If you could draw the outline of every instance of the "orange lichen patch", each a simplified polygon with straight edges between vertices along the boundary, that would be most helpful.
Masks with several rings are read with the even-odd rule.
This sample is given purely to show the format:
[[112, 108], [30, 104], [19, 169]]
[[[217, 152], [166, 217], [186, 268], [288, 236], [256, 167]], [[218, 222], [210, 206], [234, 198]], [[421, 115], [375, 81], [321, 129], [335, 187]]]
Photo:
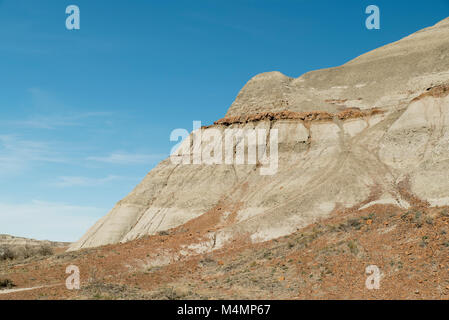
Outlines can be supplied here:
[[443, 84], [445, 85], [441, 85], [428, 88], [425, 92], [420, 95], [412, 100], [412, 102], [421, 100], [422, 99], [426, 97], [432, 97], [441, 98], [446, 96], [449, 95], [449, 84]]

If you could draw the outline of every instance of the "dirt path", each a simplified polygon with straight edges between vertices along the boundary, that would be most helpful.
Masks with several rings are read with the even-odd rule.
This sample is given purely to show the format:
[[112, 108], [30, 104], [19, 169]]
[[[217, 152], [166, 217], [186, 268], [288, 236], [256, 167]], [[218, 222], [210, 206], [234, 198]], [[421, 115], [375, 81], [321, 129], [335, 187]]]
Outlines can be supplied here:
[[4, 290], [0, 290], [0, 295], [4, 295], [9, 294], [26, 291], [36, 290], [37, 289], [55, 287], [59, 285], [58, 283], [57, 285], [53, 285], [39, 286], [27, 288], [10, 289]]

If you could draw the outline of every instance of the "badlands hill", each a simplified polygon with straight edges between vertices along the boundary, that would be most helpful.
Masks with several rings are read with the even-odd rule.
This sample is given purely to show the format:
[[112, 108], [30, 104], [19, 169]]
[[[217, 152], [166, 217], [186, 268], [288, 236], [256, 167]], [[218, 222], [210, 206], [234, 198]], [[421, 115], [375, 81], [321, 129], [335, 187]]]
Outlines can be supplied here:
[[129, 241], [142, 237], [168, 231], [201, 217], [214, 216], [217, 222], [212, 225], [197, 225], [199, 229], [208, 228], [208, 234], [197, 243], [186, 246], [186, 250], [201, 252], [217, 249], [233, 241], [248, 237], [254, 243], [288, 235], [343, 208], [362, 208], [375, 204], [391, 204], [404, 208], [424, 203], [432, 206], [449, 204], [449, 18], [433, 26], [415, 33], [401, 40], [365, 54], [339, 67], [310, 72], [294, 80], [278, 72], [264, 73], [256, 76], [245, 85], [223, 119], [211, 126], [202, 128], [203, 134], [212, 129], [223, 131], [230, 128], [257, 129], [278, 129], [279, 143], [279, 161], [277, 173], [273, 175], [260, 175], [260, 164], [236, 165], [174, 164], [168, 159], [162, 162], [126, 197], [92, 227], [70, 250], [75, 250]]
[[[242, 90], [224, 118], [211, 126], [201, 129], [203, 133], [216, 129], [223, 131], [230, 128], [277, 128], [279, 136], [279, 167], [274, 175], [261, 175], [262, 165], [175, 165], [168, 159], [159, 164], [133, 191], [88, 231], [81, 240], [71, 246], [71, 251], [44, 257], [0, 261], [0, 299], [340, 299], [448, 299], [449, 295], [449, 97], [449, 18], [436, 25], [360, 57], [340, 67], [308, 73], [297, 79], [291, 79], [276, 72], [255, 76]], [[79, 266], [81, 278], [81, 290], [66, 290], [65, 283], [69, 264]], [[381, 277], [378, 291], [366, 288], [366, 266], [377, 265]], [[13, 288], [2, 290], [1, 283], [14, 284]]]

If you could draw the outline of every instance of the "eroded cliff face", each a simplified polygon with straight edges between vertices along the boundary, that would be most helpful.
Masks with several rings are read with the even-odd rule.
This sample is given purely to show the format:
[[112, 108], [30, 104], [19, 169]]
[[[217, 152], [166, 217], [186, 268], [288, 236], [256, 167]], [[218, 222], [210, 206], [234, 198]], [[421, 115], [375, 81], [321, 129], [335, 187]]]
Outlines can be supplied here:
[[[342, 208], [361, 208], [377, 203], [389, 203], [405, 208], [412, 205], [448, 205], [449, 200], [449, 18], [432, 27], [425, 29], [399, 41], [368, 53], [340, 67], [312, 72], [294, 80], [276, 72], [256, 76], [244, 87], [224, 118], [212, 125], [201, 129], [203, 136], [211, 131], [223, 133], [230, 129], [264, 129], [267, 134], [275, 128], [278, 134], [278, 166], [274, 175], [260, 175], [261, 164], [175, 164], [169, 159], [163, 161], [125, 198], [100, 220], [76, 243], [72, 245], [71, 250], [128, 241], [181, 226], [201, 217], [204, 223], [196, 223], [192, 233], [202, 231], [207, 235], [196, 243], [186, 243], [184, 255], [190, 250], [202, 252], [215, 249], [242, 238], [255, 242], [276, 238], [293, 232]], [[190, 156], [194, 153], [192, 144], [183, 151]], [[237, 139], [233, 143], [233, 150], [246, 141]], [[270, 152], [269, 137], [266, 137], [265, 151]]]

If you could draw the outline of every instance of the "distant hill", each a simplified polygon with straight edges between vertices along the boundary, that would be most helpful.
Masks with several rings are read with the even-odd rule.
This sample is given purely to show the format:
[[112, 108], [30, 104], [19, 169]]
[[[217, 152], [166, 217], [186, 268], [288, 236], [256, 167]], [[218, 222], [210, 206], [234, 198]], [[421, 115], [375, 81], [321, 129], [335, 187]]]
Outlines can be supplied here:
[[0, 261], [20, 260], [48, 256], [65, 251], [71, 243], [64, 242], [54, 242], [46, 240], [41, 241], [41, 240], [30, 239], [21, 237], [16, 237], [9, 235], [2, 234], [0, 237]]
[[0, 246], [36, 246], [47, 245], [53, 247], [65, 247], [69, 245], [71, 244], [68, 242], [56, 242], [45, 240], [38, 240], [20, 237], [16, 237], [9, 235], [4, 234], [0, 234]]

